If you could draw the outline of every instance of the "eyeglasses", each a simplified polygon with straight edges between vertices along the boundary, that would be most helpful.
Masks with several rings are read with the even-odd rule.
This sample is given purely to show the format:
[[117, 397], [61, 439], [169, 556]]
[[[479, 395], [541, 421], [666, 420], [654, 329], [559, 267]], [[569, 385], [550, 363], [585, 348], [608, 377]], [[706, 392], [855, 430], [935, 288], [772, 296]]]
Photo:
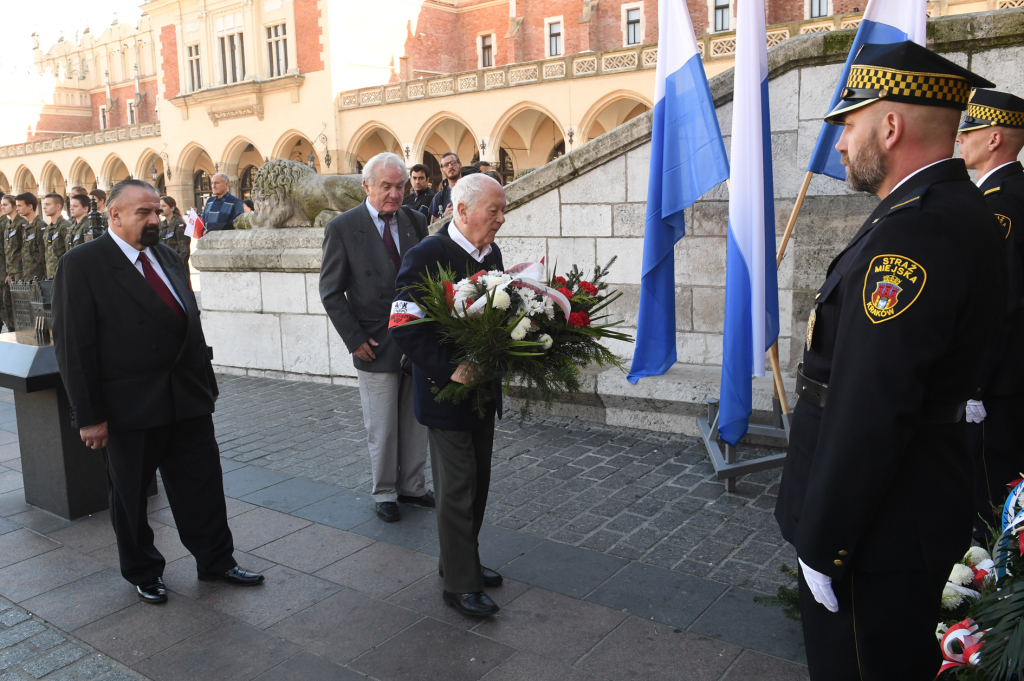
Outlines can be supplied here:
[[459, 161], [455, 160], [444, 163], [440, 165], [441, 168], [446, 168], [452, 166], [460, 166], [461, 164]]

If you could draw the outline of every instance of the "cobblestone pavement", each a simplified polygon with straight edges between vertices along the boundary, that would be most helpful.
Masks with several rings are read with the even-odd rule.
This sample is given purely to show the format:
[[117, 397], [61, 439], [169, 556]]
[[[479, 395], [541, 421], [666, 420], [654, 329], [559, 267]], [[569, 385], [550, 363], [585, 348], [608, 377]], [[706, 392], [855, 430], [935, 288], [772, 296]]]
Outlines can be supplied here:
[[[486, 522], [548, 539], [764, 592], [774, 592], [778, 585], [792, 581], [779, 570], [783, 564], [796, 565], [796, 551], [783, 540], [773, 516], [781, 469], [741, 477], [735, 493], [728, 493], [715, 478], [701, 441], [692, 437], [602, 425], [562, 418], [534, 419], [521, 428], [514, 417], [499, 422]], [[219, 376], [221, 395], [215, 420], [223, 456], [237, 461], [363, 492], [370, 490], [371, 478], [359, 397], [357, 388], [253, 377]]]
[[147, 678], [129, 670], [124, 666], [21, 608], [0, 597], [0, 681], [25, 681], [29, 680], [56, 681], [135, 681]]

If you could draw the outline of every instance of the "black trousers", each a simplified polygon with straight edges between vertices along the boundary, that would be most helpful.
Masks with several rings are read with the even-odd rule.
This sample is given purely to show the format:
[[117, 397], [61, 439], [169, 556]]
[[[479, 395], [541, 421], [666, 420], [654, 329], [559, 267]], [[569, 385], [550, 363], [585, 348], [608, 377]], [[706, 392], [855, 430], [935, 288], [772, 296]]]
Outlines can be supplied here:
[[111, 518], [116, 535], [122, 576], [136, 586], [163, 574], [165, 560], [154, 545], [154, 535], [148, 523], [146, 490], [155, 473], [159, 469], [181, 542], [195, 557], [199, 573], [219, 574], [235, 566], [232, 536], [228, 527], [221, 469], [212, 416], [205, 415], [146, 430], [110, 432], [106, 455]]
[[472, 593], [484, 591], [478, 548], [478, 537], [483, 522], [490, 481], [494, 431], [494, 412], [483, 426], [469, 431], [454, 431], [428, 428], [436, 507], [440, 550], [439, 567], [444, 573], [444, 590], [453, 593]]
[[940, 573], [918, 572], [871, 573], [848, 570], [842, 579], [832, 583], [839, 606], [838, 613], [832, 613], [815, 601], [801, 573], [799, 583], [801, 614], [811, 681], [934, 681], [942, 662], [939, 645], [934, 633], [940, 618], [941, 593], [949, 574], [948, 569]]
[[[1024, 420], [1024, 392], [1008, 395], [987, 397], [983, 402], [988, 416], [981, 424], [968, 424], [967, 428], [975, 480], [975, 503], [977, 515], [974, 525], [974, 535], [983, 545], [988, 537], [987, 523], [998, 531], [1000, 527], [999, 516], [1009, 490], [1007, 484], [1019, 478], [1024, 470], [1024, 443], [1019, 430]], [[994, 511], [993, 506], [1000, 510]]]

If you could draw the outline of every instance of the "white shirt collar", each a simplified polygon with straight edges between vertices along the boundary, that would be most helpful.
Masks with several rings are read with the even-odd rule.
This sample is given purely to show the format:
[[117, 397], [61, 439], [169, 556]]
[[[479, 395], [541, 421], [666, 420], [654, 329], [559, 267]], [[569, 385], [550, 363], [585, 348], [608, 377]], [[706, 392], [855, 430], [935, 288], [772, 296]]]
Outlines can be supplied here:
[[[365, 201], [366, 206], [374, 222], [381, 220], [379, 211], [370, 203], [368, 197]], [[392, 214], [392, 218], [396, 215]]]
[[476, 248], [463, 234], [460, 230], [454, 218], [449, 224], [449, 237], [472, 257], [476, 262], [482, 262], [487, 255], [491, 252], [492, 248], [491, 244], [487, 244], [483, 250]]
[[977, 180], [976, 185], [980, 188], [988, 178], [994, 173], [998, 170], [1017, 161], [1015, 160], [1003, 164], [991, 170], [982, 177]]
[[118, 246], [134, 266], [137, 263], [140, 253], [145, 252], [150, 262], [154, 262], [154, 258], [148, 247], [140, 251], [119, 237], [113, 229], [108, 229], [108, 232]]
[[911, 173], [904, 178], [898, 183], [893, 188], [890, 192], [890, 194], [903, 184], [907, 182], [910, 178], [933, 166], [953, 159], [950, 158], [948, 159], [942, 159], [927, 165]]

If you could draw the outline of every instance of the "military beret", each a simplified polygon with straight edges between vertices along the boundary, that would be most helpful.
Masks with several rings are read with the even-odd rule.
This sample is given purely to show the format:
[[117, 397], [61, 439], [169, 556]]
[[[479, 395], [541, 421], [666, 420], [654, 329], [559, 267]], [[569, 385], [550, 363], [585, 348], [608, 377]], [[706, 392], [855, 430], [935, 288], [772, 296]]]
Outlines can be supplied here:
[[995, 84], [912, 41], [884, 44], [864, 43], [852, 62], [847, 82], [841, 93], [842, 98], [825, 117], [826, 122], [841, 125], [846, 113], [880, 100], [893, 101], [919, 105], [945, 107], [964, 111], [967, 107], [972, 88], [993, 88]]
[[976, 89], [972, 94], [965, 117], [958, 130], [964, 132], [992, 126], [999, 126], [1013, 128], [1024, 128], [1024, 99], [1009, 93]]

